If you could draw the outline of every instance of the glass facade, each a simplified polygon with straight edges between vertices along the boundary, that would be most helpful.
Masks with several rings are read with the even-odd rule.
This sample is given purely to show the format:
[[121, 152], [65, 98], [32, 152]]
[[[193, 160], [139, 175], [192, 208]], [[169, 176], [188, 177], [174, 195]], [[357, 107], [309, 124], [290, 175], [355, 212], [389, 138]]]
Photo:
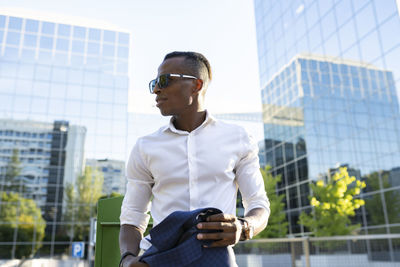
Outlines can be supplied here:
[[362, 225], [362, 233], [368, 234], [383, 233], [399, 233], [400, 213], [395, 207], [400, 205], [399, 169], [400, 165], [400, 119], [399, 106], [400, 64], [400, 20], [395, 0], [381, 1], [336, 0], [324, 1], [272, 1], [255, 0], [255, 7], [259, 65], [262, 96], [266, 163], [272, 166], [273, 175], [282, 175], [282, 180], [277, 187], [279, 194], [285, 195], [286, 212], [289, 223], [289, 235], [305, 235], [307, 230], [298, 224], [299, 214], [310, 209], [308, 197], [310, 193], [309, 183], [327, 176], [341, 166], [347, 166], [350, 174], [366, 181], [367, 186], [360, 196], [366, 200], [366, 205], [359, 209], [354, 220]]
[[[64, 216], [65, 206], [65, 188], [68, 183], [74, 183], [84, 167], [84, 159], [106, 159], [123, 163], [129, 151], [127, 144], [128, 128], [128, 107], [130, 36], [129, 32], [109, 27], [101, 28], [97, 26], [85, 25], [66, 20], [52, 21], [32, 16], [21, 16], [17, 14], [0, 14], [0, 119], [16, 122], [27, 121], [34, 125], [29, 129], [24, 131], [29, 134], [39, 134], [40, 129], [33, 126], [51, 123], [50, 131], [45, 132], [51, 136], [51, 141], [46, 141], [43, 151], [32, 147], [33, 161], [40, 157], [48, 165], [39, 168], [47, 173], [41, 181], [47, 185], [39, 190], [45, 190], [43, 194], [33, 193], [39, 196], [40, 201], [36, 201], [46, 221], [46, 233], [43, 245], [37, 253], [41, 256], [51, 256], [62, 253], [68, 253], [68, 245], [77, 238], [73, 236], [74, 228], [83, 225], [89, 226], [90, 221], [79, 221], [79, 215], [67, 220]], [[6, 165], [10, 163], [12, 149], [18, 149], [24, 138], [16, 143], [15, 138], [4, 138], [0, 135], [0, 145], [1, 153], [7, 148], [0, 165], [0, 176], [4, 181]], [[19, 238], [12, 240], [2, 240], [11, 248], [9, 257], [14, 257]], [[21, 160], [21, 167], [26, 168], [30, 166], [22, 154], [26, 150], [20, 150]], [[113, 185], [113, 189], [123, 192], [125, 184]], [[8, 127], [3, 133], [11, 132], [18, 133], [18, 129]], [[28, 153], [31, 153], [30, 146], [36, 141], [32, 139], [28, 145]], [[85, 129], [83, 137], [75, 129]], [[13, 190], [23, 195], [23, 191]], [[17, 223], [15, 233], [19, 232]]]

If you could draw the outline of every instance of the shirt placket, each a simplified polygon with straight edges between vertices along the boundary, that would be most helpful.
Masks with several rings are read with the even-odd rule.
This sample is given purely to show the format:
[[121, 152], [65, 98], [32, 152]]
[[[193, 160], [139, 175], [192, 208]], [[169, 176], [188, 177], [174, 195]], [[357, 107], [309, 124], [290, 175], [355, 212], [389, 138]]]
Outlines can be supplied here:
[[196, 160], [195, 137], [194, 132], [192, 132], [188, 135], [187, 144], [188, 161], [189, 177], [189, 184], [190, 206], [190, 210], [196, 209], [197, 208], [198, 198], [198, 189], [199, 189], [197, 185], [197, 171]]

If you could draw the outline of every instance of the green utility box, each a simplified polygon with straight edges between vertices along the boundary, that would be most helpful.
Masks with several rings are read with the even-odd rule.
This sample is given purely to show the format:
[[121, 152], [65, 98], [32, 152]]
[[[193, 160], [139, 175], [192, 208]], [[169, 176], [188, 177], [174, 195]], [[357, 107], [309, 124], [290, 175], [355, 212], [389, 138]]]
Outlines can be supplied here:
[[119, 218], [123, 197], [114, 197], [116, 198], [101, 199], [98, 203], [98, 209], [97, 222], [96, 237], [95, 260], [95, 267], [114, 267], [118, 266], [120, 258], [119, 242], [120, 222]]

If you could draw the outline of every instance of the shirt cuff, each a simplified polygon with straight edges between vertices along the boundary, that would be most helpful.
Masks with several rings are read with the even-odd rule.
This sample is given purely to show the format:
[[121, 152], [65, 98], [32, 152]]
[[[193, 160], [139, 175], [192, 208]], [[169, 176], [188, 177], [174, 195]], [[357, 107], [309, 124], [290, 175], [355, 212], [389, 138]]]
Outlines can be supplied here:
[[133, 225], [137, 227], [144, 233], [147, 227], [148, 223], [150, 219], [150, 215], [139, 212], [127, 210], [125, 210], [121, 212], [120, 219], [120, 225], [126, 224]]

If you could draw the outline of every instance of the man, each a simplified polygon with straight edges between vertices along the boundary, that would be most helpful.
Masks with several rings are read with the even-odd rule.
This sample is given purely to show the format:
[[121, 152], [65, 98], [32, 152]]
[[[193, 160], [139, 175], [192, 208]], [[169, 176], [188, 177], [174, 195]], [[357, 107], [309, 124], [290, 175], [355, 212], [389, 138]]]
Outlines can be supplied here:
[[[249, 136], [243, 128], [216, 120], [207, 111], [204, 104], [207, 87], [212, 77], [209, 61], [203, 55], [194, 52], [173, 52], [167, 55], [158, 69], [158, 78], [150, 82], [150, 92], [156, 94], [157, 105], [163, 116], [172, 116], [170, 124], [154, 133], [139, 139], [132, 151], [127, 167], [128, 186], [121, 210], [120, 250], [123, 257], [122, 267], [147, 266], [147, 264], [138, 262], [140, 248], [147, 249], [152, 245], [147, 238], [141, 238], [149, 221], [150, 200], [154, 227], [172, 212], [179, 210], [186, 211], [208, 207], [213, 207], [223, 210], [222, 214], [212, 215], [207, 222], [196, 225], [200, 229], [221, 230], [217, 232], [197, 234], [199, 240], [213, 240], [211, 247], [231, 246], [260, 232], [266, 227], [270, 211], [269, 204], [264, 188], [263, 180], [259, 169], [257, 144]], [[237, 190], [238, 186], [241, 192], [246, 215], [243, 219], [235, 217]], [[225, 88], [227, 95], [230, 88]]]

